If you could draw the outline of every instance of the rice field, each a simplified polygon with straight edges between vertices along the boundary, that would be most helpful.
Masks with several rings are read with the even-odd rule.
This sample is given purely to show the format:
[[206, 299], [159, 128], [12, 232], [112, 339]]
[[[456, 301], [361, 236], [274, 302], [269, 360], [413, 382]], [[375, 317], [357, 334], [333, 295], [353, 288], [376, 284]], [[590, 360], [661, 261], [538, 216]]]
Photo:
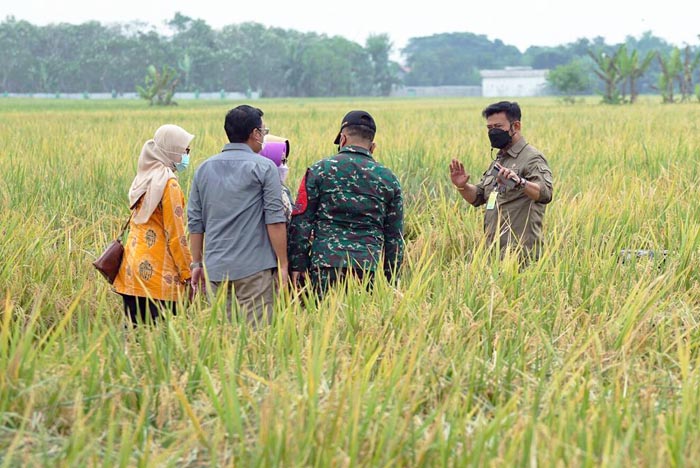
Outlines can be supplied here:
[[[545, 213], [545, 252], [541, 261], [520, 272], [515, 259], [496, 260], [486, 252], [482, 232], [483, 211], [468, 206], [449, 182], [448, 161], [457, 156], [476, 180], [489, 164], [490, 152], [481, 111], [488, 99], [399, 100], [259, 100], [268, 128], [291, 141], [289, 186], [295, 191], [307, 165], [334, 152], [332, 143], [344, 112], [360, 108], [373, 113], [378, 127], [376, 156], [396, 172], [405, 192], [407, 257], [400, 285], [396, 289], [379, 279], [372, 294], [357, 288], [331, 293], [318, 305], [287, 294], [278, 302], [274, 324], [258, 331], [225, 320], [221, 301], [209, 304], [200, 299], [157, 327], [125, 330], [120, 299], [90, 265], [128, 217], [127, 196], [141, 146], [162, 123], [176, 123], [194, 134], [191, 168], [180, 179], [187, 197], [194, 168], [226, 143], [222, 120], [227, 110], [239, 103], [185, 103], [169, 109], [152, 109], [139, 102], [76, 102], [0, 99], [0, 465], [11, 466], [693, 466], [700, 460], [700, 324], [699, 131], [700, 104], [661, 105], [653, 96], [633, 106], [602, 106], [595, 97], [570, 107], [550, 98], [521, 99], [524, 136], [545, 154], [554, 173], [554, 199]], [[622, 249], [655, 250], [657, 256], [621, 259]]]

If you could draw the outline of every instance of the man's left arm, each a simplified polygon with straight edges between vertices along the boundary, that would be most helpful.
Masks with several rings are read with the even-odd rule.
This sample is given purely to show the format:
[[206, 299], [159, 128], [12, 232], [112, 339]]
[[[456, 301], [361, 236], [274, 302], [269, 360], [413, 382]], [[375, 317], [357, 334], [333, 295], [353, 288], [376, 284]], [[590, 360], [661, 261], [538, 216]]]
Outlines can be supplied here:
[[281, 184], [278, 173], [273, 164], [268, 164], [263, 168], [262, 181], [263, 203], [264, 218], [269, 239], [278, 261], [278, 266], [283, 275], [283, 279], [286, 279], [288, 266], [287, 245], [286, 219], [282, 202], [282, 193]]
[[398, 278], [398, 272], [403, 262], [404, 248], [403, 228], [404, 224], [404, 213], [402, 193], [400, 185], [397, 180], [393, 198], [389, 203], [384, 225], [384, 272], [387, 279], [392, 281]]
[[533, 200], [543, 204], [547, 204], [552, 201], [553, 189], [553, 180], [552, 173], [545, 159], [540, 154], [531, 160], [528, 164], [526, 174], [523, 178], [525, 182], [523, 190], [526, 196]]
[[292, 271], [297, 274], [302, 274], [306, 273], [310, 266], [310, 258], [311, 240], [315, 219], [316, 211], [318, 203], [318, 191], [315, 182], [315, 176], [311, 170], [308, 169], [300, 184], [296, 202], [292, 214], [292, 219], [289, 226], [288, 235], [288, 249], [289, 261]]
[[277, 258], [281, 284], [283, 285], [287, 283], [288, 277], [287, 237], [287, 228], [286, 223], [275, 223], [271, 224], [267, 224], [266, 227], [271, 244]]

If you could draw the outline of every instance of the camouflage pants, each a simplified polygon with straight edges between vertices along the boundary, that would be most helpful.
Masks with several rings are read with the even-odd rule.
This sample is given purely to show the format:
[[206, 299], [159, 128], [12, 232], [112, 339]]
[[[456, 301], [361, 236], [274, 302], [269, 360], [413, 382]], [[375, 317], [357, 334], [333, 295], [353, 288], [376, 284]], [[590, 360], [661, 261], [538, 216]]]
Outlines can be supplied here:
[[352, 280], [362, 282], [366, 281], [366, 287], [369, 292], [373, 288], [374, 278], [374, 271], [368, 270], [363, 270], [348, 268], [312, 268], [309, 273], [309, 277], [312, 289], [320, 300], [329, 289], [340, 283], [345, 284]]

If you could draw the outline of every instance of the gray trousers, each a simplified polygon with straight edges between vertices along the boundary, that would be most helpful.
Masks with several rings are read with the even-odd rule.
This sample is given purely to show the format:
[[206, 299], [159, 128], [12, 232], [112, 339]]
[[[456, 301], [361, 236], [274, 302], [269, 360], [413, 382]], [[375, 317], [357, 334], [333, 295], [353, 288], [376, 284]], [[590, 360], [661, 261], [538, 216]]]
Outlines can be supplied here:
[[244, 320], [255, 327], [259, 325], [271, 323], [273, 310], [274, 298], [278, 289], [277, 268], [264, 270], [244, 278], [225, 282], [211, 282], [211, 293], [215, 298], [221, 289], [225, 288], [227, 316], [229, 320], [233, 320], [234, 298], [237, 305], [237, 316], [239, 320]]

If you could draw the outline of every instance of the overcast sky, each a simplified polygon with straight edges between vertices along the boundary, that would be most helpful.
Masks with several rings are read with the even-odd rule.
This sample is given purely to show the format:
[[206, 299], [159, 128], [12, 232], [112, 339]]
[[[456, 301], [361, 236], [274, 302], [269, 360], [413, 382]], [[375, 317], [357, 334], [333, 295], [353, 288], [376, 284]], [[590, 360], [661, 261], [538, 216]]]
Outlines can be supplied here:
[[388, 33], [397, 49], [404, 47], [409, 38], [448, 32], [473, 32], [517, 46], [522, 52], [530, 45], [555, 45], [567, 43], [583, 37], [603, 36], [609, 44], [620, 42], [628, 35], [638, 37], [647, 30], [675, 45], [698, 45], [700, 3], [696, 0], [666, 0], [661, 2], [620, 0], [555, 1], [545, 0], [516, 1], [512, 0], [481, 1], [475, 2], [452, 0], [407, 1], [357, 0], [350, 2], [326, 0], [168, 0], [123, 0], [107, 2], [96, 0], [0, 0], [0, 20], [9, 15], [40, 25], [60, 22], [79, 23], [94, 19], [103, 23], [125, 22], [139, 20], [159, 27], [177, 11], [194, 18], [200, 18], [216, 29], [225, 25], [252, 21], [275, 27], [343, 36], [362, 45], [369, 34]]

